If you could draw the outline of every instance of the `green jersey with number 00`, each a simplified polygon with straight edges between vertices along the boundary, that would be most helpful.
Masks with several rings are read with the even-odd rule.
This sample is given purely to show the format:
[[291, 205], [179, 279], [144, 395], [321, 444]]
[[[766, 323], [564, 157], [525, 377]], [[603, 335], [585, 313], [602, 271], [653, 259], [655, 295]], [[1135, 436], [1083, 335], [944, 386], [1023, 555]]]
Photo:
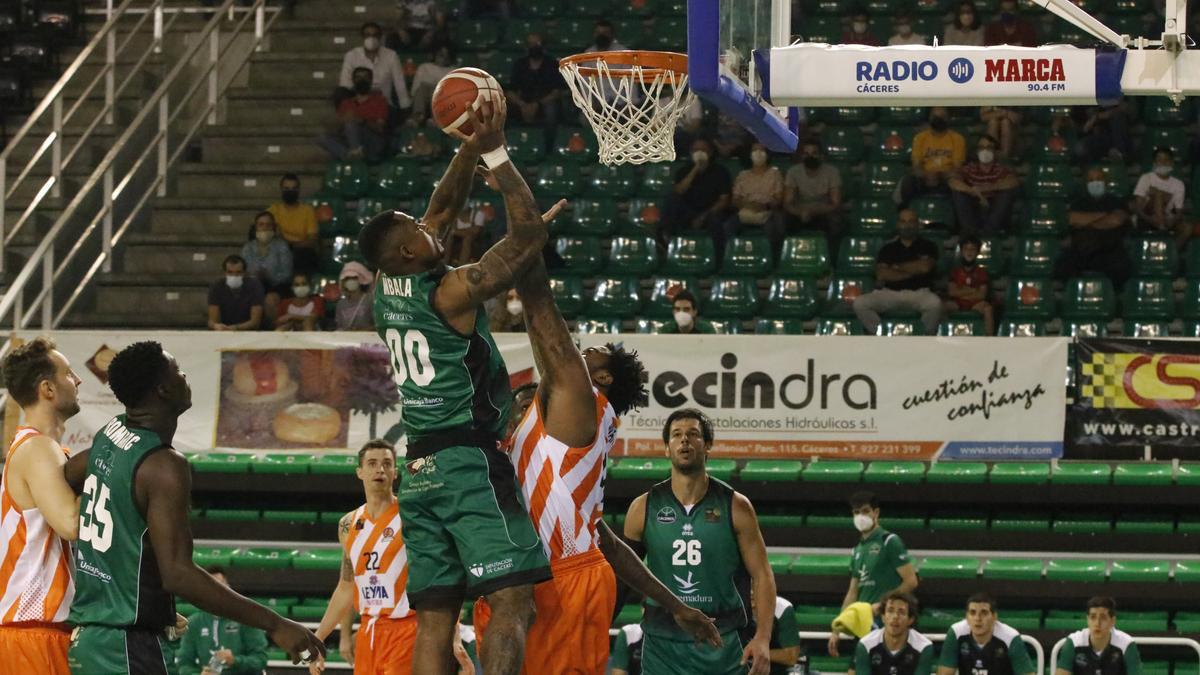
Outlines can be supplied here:
[[150, 540], [146, 521], [138, 508], [134, 495], [134, 476], [142, 461], [150, 454], [165, 447], [158, 435], [149, 430], [127, 426], [125, 415], [118, 415], [97, 433], [90, 450], [87, 473], [80, 502], [79, 531], [75, 556], [75, 594], [68, 622], [74, 625], [96, 625], [157, 630], [175, 624], [174, 598], [164, 590], [156, 558]]
[[511, 392], [505, 364], [488, 328], [487, 317], [482, 307], [477, 309], [474, 333], [464, 336], [451, 327], [433, 306], [432, 298], [445, 271], [440, 270], [405, 276], [380, 275], [375, 290], [374, 310], [377, 332], [390, 350], [395, 379], [401, 398], [402, 418], [410, 440], [434, 433], [463, 428], [493, 433], [499, 438], [504, 431], [511, 404]]

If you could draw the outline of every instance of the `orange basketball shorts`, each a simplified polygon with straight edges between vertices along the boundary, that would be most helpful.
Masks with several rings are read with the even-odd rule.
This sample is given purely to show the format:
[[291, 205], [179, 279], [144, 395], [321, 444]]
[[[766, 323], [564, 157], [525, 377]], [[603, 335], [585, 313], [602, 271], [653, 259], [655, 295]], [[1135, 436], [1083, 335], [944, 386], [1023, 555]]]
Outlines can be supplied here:
[[354, 659], [354, 675], [411, 675], [417, 624], [416, 615], [400, 619], [379, 618], [372, 626], [369, 618], [364, 616], [356, 639]]
[[[616, 584], [614, 572], [599, 550], [594, 550], [550, 563], [554, 579], [535, 585], [536, 619], [527, 636], [523, 670], [523, 675], [602, 675], [606, 673], [610, 647], [609, 631], [616, 600]], [[482, 653], [490, 612], [486, 601], [481, 599], [474, 607], [474, 620], [479, 648]]]
[[36, 624], [27, 626], [0, 626], [0, 675], [27, 675], [34, 673], [49, 675], [70, 675], [67, 657], [67, 653], [70, 641], [70, 633], [68, 627], [45, 624]]

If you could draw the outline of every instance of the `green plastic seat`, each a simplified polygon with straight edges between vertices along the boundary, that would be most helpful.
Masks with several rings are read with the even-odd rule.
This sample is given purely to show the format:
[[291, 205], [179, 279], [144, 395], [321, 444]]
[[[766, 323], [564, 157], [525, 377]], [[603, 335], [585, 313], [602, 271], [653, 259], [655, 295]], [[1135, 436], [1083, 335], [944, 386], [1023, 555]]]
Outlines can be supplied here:
[[1047, 320], [1053, 316], [1055, 308], [1052, 282], [1047, 278], [1038, 278], [1017, 276], [1010, 278], [1006, 290], [1006, 300], [1005, 304], [1008, 318], [1019, 319], [1038, 319]]
[[1142, 115], [1145, 123], [1156, 127], [1181, 126], [1189, 124], [1194, 118], [1192, 102], [1186, 99], [1177, 104], [1165, 97], [1147, 97], [1144, 102]]
[[712, 476], [724, 481], [732, 480], [736, 472], [737, 464], [735, 460], [724, 458], [718, 459], [709, 459], [707, 463], [707, 472]]
[[822, 140], [826, 156], [832, 160], [855, 164], [861, 161], [865, 155], [865, 146], [862, 132], [857, 127], [829, 127], [822, 136]]
[[589, 315], [622, 318], [631, 318], [640, 311], [641, 301], [639, 294], [639, 283], [637, 279], [632, 277], [605, 277], [597, 280], [591, 302], [588, 309]]
[[1050, 199], [1064, 199], [1068, 197], [1073, 180], [1070, 165], [1050, 162], [1033, 165], [1031, 174], [1026, 180], [1029, 194], [1034, 197]]
[[999, 532], [1047, 532], [1050, 528], [1050, 518], [1021, 515], [1009, 515], [998, 515], [992, 519], [991, 530]]
[[1112, 469], [1108, 464], [1098, 463], [1060, 462], [1054, 470], [1050, 479], [1052, 484], [1099, 485], [1108, 485], [1111, 480]]
[[917, 131], [913, 127], [900, 125], [880, 125], [870, 147], [870, 153], [872, 161], [899, 162], [908, 162], [910, 158], [913, 137]]
[[1142, 149], [1141, 156], [1142, 165], [1148, 165], [1152, 163], [1155, 150], [1160, 147], [1172, 148], [1177, 168], [1188, 161], [1189, 153], [1189, 137], [1186, 129], [1175, 127], [1147, 127], [1144, 131], [1139, 145]]
[[692, 276], [708, 276], [716, 269], [715, 249], [711, 236], [705, 235], [687, 235], [675, 236], [669, 241], [667, 254], [663, 267], [663, 273], [670, 274]]
[[[1146, 560], [1119, 560], [1113, 562], [1110, 574], [1110, 580], [1114, 582], [1165, 583], [1169, 580], [1170, 562], [1166, 561]], [[1164, 612], [1162, 623], [1162, 628], [1146, 629], [1149, 630], [1166, 630], [1166, 617]], [[1128, 618], [1124, 613], [1121, 618], [1121, 623], [1130, 629], [1127, 624]], [[1138, 630], [1136, 627], [1131, 630]]]
[[1054, 521], [1051, 529], [1057, 533], [1088, 534], [1096, 535], [1105, 534], [1111, 531], [1112, 525], [1109, 520], [1096, 518], [1061, 518]]
[[770, 272], [771, 264], [771, 248], [766, 236], [756, 235], [754, 236], [736, 236], [728, 240], [725, 250], [720, 272], [725, 275], [762, 276]]
[[[663, 198], [671, 189], [675, 181], [675, 173], [687, 164], [683, 162], [670, 163], [666, 162], [647, 164], [643, 170], [642, 179], [638, 189], [638, 196], [649, 198]], [[591, 28], [590, 24], [588, 30], [590, 35]]]
[[1002, 462], [994, 464], [989, 476], [992, 483], [1003, 484], [1041, 484], [1048, 482], [1050, 471], [1050, 464], [1042, 462]]
[[819, 308], [815, 283], [809, 279], [799, 278], [776, 278], [771, 280], [762, 313], [765, 318], [778, 318], [809, 319], [813, 317]]
[[205, 567], [209, 567], [216, 566], [228, 568], [237, 549], [233, 547], [196, 547], [193, 551], [193, 560], [198, 566]]
[[253, 473], [284, 474], [307, 474], [312, 460], [311, 455], [279, 453], [270, 453], [259, 457], [257, 461], [252, 464]]
[[1071, 149], [1074, 144], [1073, 134], [1064, 135], [1048, 129], [1036, 136], [1033, 148], [1035, 159], [1038, 163], [1067, 163], [1072, 160]]
[[424, 186], [427, 182], [424, 178], [420, 162], [409, 159], [394, 159], [384, 163], [378, 168], [379, 176], [371, 191], [374, 196], [382, 198], [398, 199], [402, 200], [417, 196], [418, 188]]
[[1048, 611], [1044, 623], [1045, 630], [1064, 631], [1072, 631], [1077, 630], [1082, 626], [1086, 626], [1086, 616], [1076, 610], [1061, 610], [1053, 609]]
[[797, 514], [760, 514], [758, 516], [760, 526], [765, 527], [798, 528], [803, 526], [804, 519], [803, 515]]
[[577, 317], [575, 331], [581, 334], [620, 334], [622, 327], [622, 320], [618, 318], [599, 318]]
[[[1047, 566], [1046, 579], [1050, 581], [1061, 581], [1078, 582], [1101, 583], [1105, 580], [1106, 564], [1103, 560], [1069, 559], [1050, 560]], [[1080, 617], [1076, 613], [1076, 621], [1080, 621]]]
[[811, 462], [806, 468], [803, 474], [803, 479], [808, 482], [860, 482], [865, 465], [860, 461], [821, 460]]
[[530, 18], [511, 18], [505, 28], [504, 37], [501, 41], [501, 45], [506, 49], [517, 51], [526, 49], [527, 36], [531, 33], [537, 33], [544, 36], [548, 35], [547, 24], [543, 18], [532, 13]]
[[590, 129], [574, 127], [560, 127], [556, 133], [553, 152], [556, 159], [562, 161], [573, 161], [583, 164], [595, 163], [598, 149], [597, 144], [597, 139]]
[[466, 51], [485, 51], [497, 44], [500, 34], [500, 23], [493, 20], [475, 20], [465, 19], [458, 21], [455, 33], [456, 44], [459, 49]]
[[262, 514], [262, 520], [265, 522], [288, 523], [310, 524], [318, 522], [318, 512], [314, 510], [312, 511], [288, 510], [264, 510]]
[[314, 549], [296, 553], [292, 559], [292, 566], [299, 570], [336, 570], [340, 568], [344, 552], [339, 549]]
[[955, 557], [947, 557], [945, 558], [926, 558], [922, 563], [919, 570], [922, 577], [929, 579], [971, 579], [976, 578], [980, 562], [977, 558]]
[[883, 522], [885, 527], [889, 530], [895, 531], [900, 530], [919, 530], [927, 528], [927, 520], [924, 516], [902, 515], [889, 513]]
[[585, 193], [593, 197], [602, 197], [610, 199], [627, 199], [633, 196], [637, 186], [635, 173], [632, 166], [628, 165], [608, 166], [601, 165], [592, 169], [592, 174], [587, 183]]
[[800, 479], [804, 467], [802, 461], [792, 460], [750, 460], [741, 468], [740, 477], [742, 481], [794, 482]]
[[[837, 616], [841, 611], [840, 607], [832, 606], [795, 605], [795, 613], [796, 619], [801, 629], [828, 629], [833, 618]], [[815, 667], [811, 661], [809, 667]]]
[[322, 191], [346, 199], [357, 199], [366, 195], [371, 188], [369, 168], [365, 162], [358, 161], [354, 162], [334, 162], [327, 166]]
[[783, 242], [777, 272], [782, 275], [790, 275], [811, 278], [818, 278], [827, 275], [830, 270], [828, 243], [823, 233], [813, 233], [786, 237]]
[[875, 238], [854, 237], [843, 238], [839, 251], [837, 265], [838, 275], [868, 276], [873, 278], [875, 274], [877, 254], [882, 244], [882, 240]]
[[336, 454], [314, 455], [309, 467], [310, 473], [317, 474], [353, 475], [357, 468], [357, 459], [355, 455]]
[[572, 205], [572, 212], [568, 227], [570, 233], [581, 235], [610, 236], [616, 231], [619, 220], [617, 205], [613, 199], [576, 199]]
[[1064, 289], [1063, 317], [1070, 319], [1087, 319], [1107, 321], [1115, 316], [1116, 305], [1115, 292], [1111, 281], [1107, 277], [1095, 276], [1087, 276], [1069, 280]]
[[583, 282], [582, 277], [573, 276], [558, 276], [550, 278], [550, 287], [558, 308], [566, 318], [574, 318], [583, 308], [586, 302], [584, 297]]
[[1171, 279], [1164, 277], [1159, 278], [1135, 278], [1127, 282], [1122, 294], [1122, 315], [1126, 320], [1169, 321], [1174, 318], [1174, 297]]
[[205, 520], [216, 522], [255, 522], [259, 521], [261, 516], [260, 511], [251, 509], [210, 509], [205, 509], [204, 516]]
[[1152, 515], [1142, 515], [1135, 514], [1127, 516], [1119, 516], [1115, 528], [1118, 533], [1153, 534], [1172, 534], [1175, 529], [1174, 520], [1169, 516], [1156, 517]]
[[251, 466], [257, 461], [257, 457], [254, 453], [220, 452], [212, 452], [195, 455], [191, 460], [191, 464], [196, 471], [202, 473], [246, 473], [251, 471]]
[[[1027, 202], [1018, 224], [1020, 231], [1029, 236], [1036, 237], [1056, 237], [1065, 232], [1068, 224], [1067, 217], [1067, 205], [1064, 199], [1035, 199]], [[1014, 262], [1019, 261], [1019, 255], [1014, 256]]]
[[1178, 468], [1175, 478], [1175, 483], [1182, 486], [1200, 486], [1200, 463], [1181, 463]]
[[859, 296], [869, 292], [873, 289], [873, 270], [870, 276], [837, 276], [831, 279], [828, 286], [822, 312], [826, 317], [845, 316], [854, 316], [853, 301]]
[[670, 476], [670, 460], [666, 458], [631, 458], [627, 457], [622, 459], [607, 473], [611, 477], [618, 480], [661, 480]]
[[[1041, 559], [1024, 558], [1020, 559], [1008, 558], [1001, 559], [990, 559], [984, 562], [983, 575], [984, 579], [991, 580], [1003, 580], [1036, 581], [1041, 580], [1044, 564]], [[1006, 609], [1005, 620], [1010, 621], [1009, 613]]]
[[607, 266], [608, 273], [643, 277], [651, 275], [658, 266], [656, 247], [654, 240], [649, 237], [633, 237], [619, 236], [613, 238]]
[[849, 233], [854, 236], [863, 237], [889, 237], [895, 232], [897, 214], [895, 203], [889, 198], [862, 198], [851, 201], [849, 215]]
[[[537, 176], [535, 191], [539, 194], [549, 195], [558, 198], [571, 198], [579, 194], [582, 182], [579, 166], [573, 163], [555, 163], [547, 162], [542, 164]], [[541, 133], [540, 128], [536, 134]]]
[[[1142, 675], [1170, 675], [1172, 665], [1170, 661], [1143, 661], [1141, 664], [1141, 671]], [[1130, 612], [1122, 612], [1121, 623], [1123, 629], [1140, 631], [1141, 629], [1131, 627], [1128, 617]], [[1177, 668], [1175, 672], [1178, 675], [1184, 675], [1183, 668]]]
[[[324, 616], [326, 610], [326, 606], [320, 605], [299, 604], [290, 607], [290, 615], [292, 619], [298, 621], [313, 622], [320, 621]], [[329, 650], [333, 653], [337, 650]], [[326, 658], [328, 661], [328, 654]]]
[[920, 197], [912, 200], [911, 206], [916, 212], [920, 223], [924, 226], [939, 225], [946, 226], [954, 222], [953, 206], [949, 199], [934, 197]]
[[788, 574], [794, 557], [792, 554], [782, 553], [768, 553], [768, 561], [772, 570], [776, 577]]
[[754, 333], [758, 335], [800, 335], [804, 333], [804, 319], [782, 318], [767, 318], [761, 317], [755, 320], [755, 328]]
[[1173, 277], [1178, 273], [1179, 261], [1175, 239], [1160, 237], [1140, 237], [1127, 242], [1134, 268], [1135, 276], [1156, 277]]
[[705, 315], [714, 319], [745, 319], [751, 317], [757, 312], [758, 300], [756, 283], [753, 279], [742, 277], [714, 278], [704, 309]]
[[1200, 563], [1188, 561], [1180, 561], [1176, 563], [1173, 575], [1175, 581], [1181, 583], [1200, 583]]
[[1047, 324], [1047, 320], [1034, 318], [1022, 319], [1006, 319], [1000, 322], [997, 334], [1003, 337], [1042, 337], [1048, 335]]
[[291, 567], [292, 559], [295, 552], [285, 549], [259, 547], [255, 548], [240, 549], [232, 555], [231, 565], [235, 568], [271, 569], [286, 569]]
[[929, 519], [929, 529], [936, 531], [984, 531], [987, 527], [987, 516], [982, 513], [935, 513]]
[[1176, 630], [1181, 633], [1200, 633], [1200, 612], [1180, 611], [1175, 614], [1173, 622]]
[[[805, 576], [825, 576], [829, 575], [842, 577], [848, 574], [850, 560], [848, 555], [797, 555], [792, 562], [790, 569], [790, 574]], [[830, 622], [833, 616], [829, 618]]]
[[565, 235], [557, 238], [555, 245], [555, 249], [565, 265], [565, 272], [578, 275], [591, 275], [599, 271], [603, 265], [603, 261], [600, 242], [598, 238], [589, 236]]
[[524, 0], [521, 5], [522, 9], [527, 15], [544, 18], [552, 18], [558, 16], [562, 10], [562, 0]]
[[[1017, 630], [1025, 633], [1040, 630], [1042, 623], [1042, 612], [1040, 609], [1026, 610], [1018, 610], [1004, 609], [1004, 622]], [[1023, 646], [1028, 652], [1028, 644]]]
[[987, 479], [987, 463], [979, 462], [940, 461], [931, 465], [925, 475], [926, 482], [943, 484], [947, 483], [968, 484], [984, 483]]
[[901, 179], [907, 174], [908, 169], [906, 165], [898, 163], [872, 163], [864, 170], [864, 186], [868, 195], [879, 197], [890, 197], [894, 192]]
[[1108, 335], [1107, 320], [1094, 320], [1071, 318], [1063, 317], [1063, 335], [1075, 338], [1086, 338], [1103, 337]]
[[323, 194], [319, 193], [306, 200], [317, 212], [320, 238], [327, 239], [340, 234], [348, 233], [358, 226], [348, 214], [344, 199], [338, 195]]
[[926, 467], [925, 463], [917, 461], [872, 461], [863, 473], [863, 482], [917, 483], [924, 481]]
[[394, 199], [385, 195], [381, 195], [376, 193], [372, 193], [366, 197], [360, 198], [358, 202], [357, 215], [356, 219], [360, 228], [368, 222], [377, 214], [390, 209], [399, 207]]
[[865, 335], [865, 330], [861, 323], [856, 318], [841, 316], [833, 316], [829, 317], [819, 317], [816, 322], [816, 335], [827, 336], [840, 336], [861, 335]]
[[643, 313], [648, 317], [653, 318], [669, 319], [672, 315], [672, 299], [679, 290], [689, 290], [700, 302], [701, 296], [699, 282], [693, 278], [670, 276], [656, 276], [652, 283], [650, 297]]

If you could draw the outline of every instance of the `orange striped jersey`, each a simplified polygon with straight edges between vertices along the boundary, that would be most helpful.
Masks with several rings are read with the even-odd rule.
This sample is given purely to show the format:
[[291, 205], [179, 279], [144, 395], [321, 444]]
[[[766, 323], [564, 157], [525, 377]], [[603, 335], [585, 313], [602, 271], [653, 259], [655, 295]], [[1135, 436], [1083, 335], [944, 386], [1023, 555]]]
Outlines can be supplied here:
[[[75, 589], [72, 577], [73, 567], [70, 544], [55, 533], [37, 508], [19, 509], [7, 486], [9, 459], [21, 444], [40, 434], [36, 429], [20, 427], [6, 455], [6, 462], [0, 482], [0, 625], [20, 624], [25, 622], [62, 623], [66, 621]], [[62, 448], [64, 455], [69, 454], [67, 448]]]
[[391, 506], [375, 520], [370, 517], [365, 504], [355, 511], [344, 545], [346, 555], [353, 565], [355, 582], [357, 587], [356, 606], [360, 614], [366, 617], [400, 619], [413, 614], [406, 592], [408, 569], [407, 553], [402, 537], [398, 502], [393, 498]]
[[584, 553], [600, 546], [596, 523], [603, 516], [603, 485], [606, 469], [606, 458], [614, 443], [619, 422], [617, 415], [605, 396], [594, 388], [597, 435], [588, 447], [572, 448], [545, 433], [542, 419], [544, 414], [540, 407], [540, 397], [536, 397], [511, 439], [511, 458], [532, 520], [540, 536], [548, 558], [553, 561]]

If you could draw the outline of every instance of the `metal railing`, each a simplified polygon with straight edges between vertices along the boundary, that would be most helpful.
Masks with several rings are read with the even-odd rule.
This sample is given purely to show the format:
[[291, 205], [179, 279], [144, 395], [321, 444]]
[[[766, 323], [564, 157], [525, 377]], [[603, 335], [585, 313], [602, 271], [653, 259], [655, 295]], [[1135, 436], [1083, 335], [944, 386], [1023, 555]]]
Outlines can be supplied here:
[[[234, 7], [234, 0], [226, 0], [217, 8], [166, 8], [161, 0], [133, 7], [134, 0], [123, 0], [115, 9], [109, 0], [108, 19], [57, 81], [0, 155], [0, 271], [6, 249], [45, 204], [46, 198], [62, 195], [63, 175], [93, 138], [101, 122], [114, 123], [116, 102], [138, 76], [147, 77], [150, 58], [191, 39], [191, 43], [161, 66], [168, 69], [151, 95], [143, 100], [134, 119], [121, 127], [121, 131], [34, 248], [0, 299], [0, 325], [17, 329], [29, 327], [33, 316], [40, 315], [41, 330], [56, 328], [99, 271], [111, 272], [113, 249], [142, 214], [153, 196], [166, 197], [170, 172], [204, 124], [213, 125], [222, 96], [255, 53], [264, 50], [263, 38], [280, 15], [278, 8], [257, 0], [248, 8]], [[50, 173], [15, 223], [7, 228], [4, 214], [21, 185], [25, 185], [48, 153]], [[105, 103], [85, 127], [81, 138], [64, 153], [64, 129], [103, 81]], [[9, 162], [19, 144], [33, 140], [34, 130], [50, 111], [51, 129], [10, 184], [5, 179]], [[103, 44], [104, 60], [94, 78], [83, 86], [77, 100], [65, 111], [68, 85], [84, 80], [80, 74]], [[152, 21], [149, 45], [132, 59], [130, 71], [117, 83], [117, 64], [138, 35], [143, 35], [147, 21]], [[197, 11], [213, 12], [200, 31], [171, 31], [180, 16]], [[71, 290], [59, 307], [55, 308], [55, 287]], [[252, 47], [241, 51], [233, 48], [249, 34]], [[193, 67], [193, 60], [206, 48], [203, 67]], [[127, 33], [119, 43], [118, 27], [131, 22]], [[192, 102], [203, 89], [206, 100]], [[59, 243], [70, 247], [60, 254], [56, 249]], [[223, 30], [226, 19], [234, 25]]]

